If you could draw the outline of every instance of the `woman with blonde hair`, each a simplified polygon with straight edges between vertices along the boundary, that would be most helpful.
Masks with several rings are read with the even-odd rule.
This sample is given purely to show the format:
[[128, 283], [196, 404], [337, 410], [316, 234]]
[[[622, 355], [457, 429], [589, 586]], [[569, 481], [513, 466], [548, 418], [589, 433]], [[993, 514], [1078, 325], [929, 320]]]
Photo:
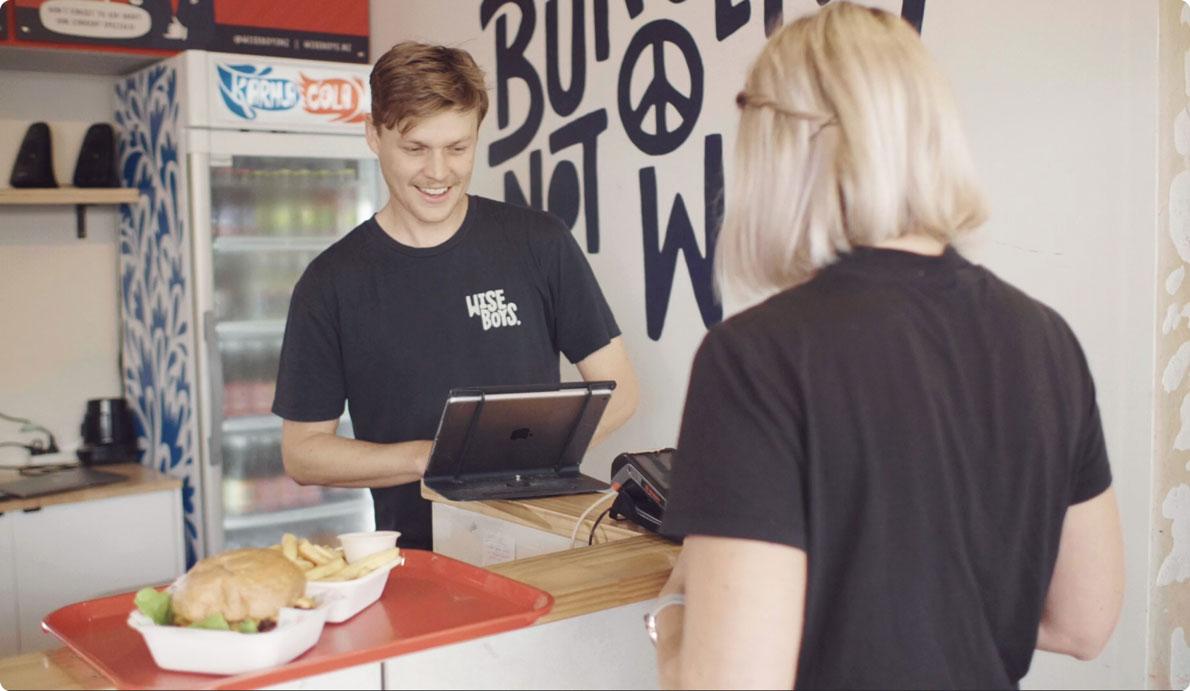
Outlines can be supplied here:
[[1015, 688], [1038, 648], [1090, 659], [1103, 648], [1116, 623], [1123, 592], [1122, 539], [1094, 386], [1081, 346], [1060, 315], [957, 254], [950, 241], [986, 218], [952, 97], [915, 31], [898, 16], [844, 2], [836, 2], [775, 32], [757, 59], [737, 100], [741, 110], [735, 166], [719, 250], [721, 280], [775, 295], [710, 330], [694, 359], [663, 533], [685, 539], [680, 559], [648, 623], [656, 638], [663, 685], [687, 687]]

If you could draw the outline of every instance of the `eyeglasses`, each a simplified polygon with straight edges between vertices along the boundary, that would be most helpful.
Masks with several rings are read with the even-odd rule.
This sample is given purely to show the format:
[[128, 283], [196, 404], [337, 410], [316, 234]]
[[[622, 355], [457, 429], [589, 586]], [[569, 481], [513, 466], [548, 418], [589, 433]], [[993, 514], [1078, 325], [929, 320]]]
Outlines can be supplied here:
[[819, 125], [810, 136], [813, 137], [825, 127], [837, 124], [838, 120], [833, 114], [817, 113], [795, 109], [767, 97], [751, 94], [745, 91], [740, 91], [736, 97], [736, 105], [741, 111], [748, 108], [769, 109], [779, 114], [817, 124]]

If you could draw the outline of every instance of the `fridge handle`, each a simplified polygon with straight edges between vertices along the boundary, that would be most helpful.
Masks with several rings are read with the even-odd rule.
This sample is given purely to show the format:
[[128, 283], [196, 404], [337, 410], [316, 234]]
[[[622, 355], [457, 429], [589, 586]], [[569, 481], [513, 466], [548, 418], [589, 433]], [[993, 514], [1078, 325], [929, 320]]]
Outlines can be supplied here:
[[[222, 356], [220, 351], [215, 327], [216, 323], [213, 310], [208, 310], [203, 313], [204, 335], [207, 351], [209, 355], [211, 419], [213, 423], [216, 417], [222, 418], [224, 407], [224, 386], [222, 366]], [[209, 465], [222, 468], [222, 424], [211, 424], [208, 442], [208, 452]]]

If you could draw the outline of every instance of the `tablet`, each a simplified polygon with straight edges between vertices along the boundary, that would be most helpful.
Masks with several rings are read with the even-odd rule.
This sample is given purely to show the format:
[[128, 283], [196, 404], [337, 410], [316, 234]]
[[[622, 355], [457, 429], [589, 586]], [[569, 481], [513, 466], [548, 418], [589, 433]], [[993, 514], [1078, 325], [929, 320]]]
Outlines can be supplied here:
[[449, 499], [521, 498], [606, 490], [607, 484], [582, 475], [578, 469], [614, 389], [614, 381], [593, 381], [540, 386], [452, 388], [442, 413], [424, 479], [425, 484]]

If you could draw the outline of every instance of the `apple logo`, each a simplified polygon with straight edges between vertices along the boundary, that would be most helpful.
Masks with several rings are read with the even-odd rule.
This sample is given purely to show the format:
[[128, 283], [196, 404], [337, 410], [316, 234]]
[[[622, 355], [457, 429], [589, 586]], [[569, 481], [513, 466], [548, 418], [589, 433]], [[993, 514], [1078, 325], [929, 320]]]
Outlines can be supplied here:
[[510, 437], [511, 440], [523, 440], [532, 436], [530, 429], [526, 427], [522, 428], [519, 428], [512, 431]]

